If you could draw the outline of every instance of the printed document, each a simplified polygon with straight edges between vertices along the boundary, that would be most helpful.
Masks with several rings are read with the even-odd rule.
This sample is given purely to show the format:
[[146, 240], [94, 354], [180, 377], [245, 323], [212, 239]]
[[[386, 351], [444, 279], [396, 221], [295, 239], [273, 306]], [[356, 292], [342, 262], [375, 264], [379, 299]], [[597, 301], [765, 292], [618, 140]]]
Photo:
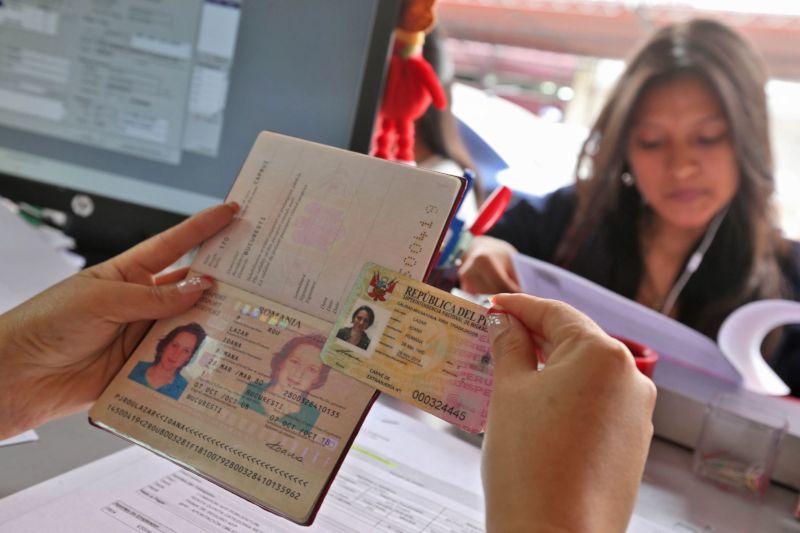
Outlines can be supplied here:
[[[520, 254], [515, 254], [512, 259], [519, 281], [524, 292], [541, 297], [561, 300], [587, 314], [608, 333], [635, 341], [649, 346], [662, 356], [694, 369], [740, 385], [755, 393], [781, 395], [788, 393], [788, 389], [761, 356], [746, 361], [742, 358], [727, 357], [714, 341], [695, 330], [679, 322], [554, 265]], [[736, 311], [724, 321], [735, 319]]]
[[132, 447], [4, 499], [0, 501], [0, 532], [39, 531], [58, 531], [64, 533], [105, 533], [138, 531], [149, 533], [204, 531], [209, 533], [306, 532], [422, 532], [447, 533], [483, 531], [483, 503], [479, 464], [480, 450], [454, 436], [432, 428], [417, 420], [377, 403], [371, 411], [329, 492], [312, 527], [296, 526], [233, 495], [205, 480], [138, 447]]

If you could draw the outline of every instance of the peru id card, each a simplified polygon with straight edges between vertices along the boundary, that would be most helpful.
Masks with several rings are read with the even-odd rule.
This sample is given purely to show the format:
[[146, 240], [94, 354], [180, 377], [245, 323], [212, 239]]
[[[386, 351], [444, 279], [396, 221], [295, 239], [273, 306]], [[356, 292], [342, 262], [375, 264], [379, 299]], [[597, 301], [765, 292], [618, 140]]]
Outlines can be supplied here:
[[485, 308], [372, 263], [367, 263], [361, 271], [338, 320], [322, 351], [322, 359], [329, 366], [379, 390], [422, 409], [471, 433], [484, 431], [493, 378], [493, 363], [490, 357]]

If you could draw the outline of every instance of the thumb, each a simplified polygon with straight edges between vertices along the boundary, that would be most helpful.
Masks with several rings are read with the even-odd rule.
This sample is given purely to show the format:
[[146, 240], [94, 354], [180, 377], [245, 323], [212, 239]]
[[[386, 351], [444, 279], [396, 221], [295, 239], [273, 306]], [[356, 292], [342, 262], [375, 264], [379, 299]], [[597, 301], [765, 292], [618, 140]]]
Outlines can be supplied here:
[[491, 352], [494, 359], [494, 377], [502, 379], [505, 375], [510, 376], [520, 373], [536, 372], [538, 365], [537, 352], [538, 348], [533, 341], [527, 328], [516, 318], [502, 309], [495, 306], [489, 310], [489, 316], [487, 322], [491, 346]]
[[193, 276], [175, 283], [151, 286], [132, 283], [114, 282], [113, 289], [103, 291], [105, 298], [104, 314], [110, 319], [116, 322], [122, 323], [163, 318], [179, 314], [187, 310], [195, 304], [206, 290], [212, 287], [214, 283], [213, 278], [206, 276]]

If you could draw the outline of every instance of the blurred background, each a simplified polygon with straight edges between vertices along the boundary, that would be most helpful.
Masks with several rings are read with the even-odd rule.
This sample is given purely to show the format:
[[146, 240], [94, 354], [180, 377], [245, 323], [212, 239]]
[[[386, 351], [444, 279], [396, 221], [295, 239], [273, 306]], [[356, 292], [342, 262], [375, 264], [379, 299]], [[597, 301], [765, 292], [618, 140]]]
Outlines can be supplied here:
[[715, 18], [735, 28], [753, 43], [767, 63], [771, 78], [768, 87], [780, 219], [787, 236], [800, 239], [800, 0], [694, 0], [690, 2], [651, 0], [440, 0], [438, 4], [439, 23], [447, 36], [446, 49], [456, 68], [452, 110], [459, 120], [463, 134], [485, 181], [505, 184], [531, 194], [541, 194], [572, 182], [576, 155], [588, 129], [623, 67], [623, 61], [650, 32], [662, 25], [694, 17]]

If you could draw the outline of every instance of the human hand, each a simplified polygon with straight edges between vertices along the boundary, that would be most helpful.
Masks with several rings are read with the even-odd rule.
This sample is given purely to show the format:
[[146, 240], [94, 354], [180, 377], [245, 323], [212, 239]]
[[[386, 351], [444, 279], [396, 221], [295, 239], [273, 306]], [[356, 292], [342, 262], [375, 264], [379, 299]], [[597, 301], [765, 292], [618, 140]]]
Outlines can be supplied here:
[[502, 292], [521, 292], [514, 270], [511, 257], [517, 251], [510, 243], [491, 237], [480, 236], [475, 238], [462, 257], [462, 263], [458, 272], [459, 280], [461, 289], [474, 294], [494, 294]]
[[[488, 531], [624, 531], [632, 513], [653, 430], [651, 420], [656, 394], [654, 384], [637, 370], [633, 357], [623, 344], [607, 335], [587, 317], [563, 303], [524, 295], [497, 295], [492, 302], [507, 314], [490, 313], [489, 330], [495, 362], [494, 383], [483, 450], [483, 479], [486, 497]], [[537, 372], [537, 352], [546, 362], [544, 369]]]
[[225, 204], [206, 209], [178, 225], [103, 263], [82, 271], [43, 292], [0, 317], [0, 438], [10, 436], [48, 421], [86, 408], [92, 404], [127, 359], [153, 320], [178, 314], [190, 308], [214, 282], [208, 277], [185, 278], [189, 268], [184, 268], [159, 276], [160, 272], [198, 244], [217, 233], [231, 221], [238, 210], [237, 204]]

